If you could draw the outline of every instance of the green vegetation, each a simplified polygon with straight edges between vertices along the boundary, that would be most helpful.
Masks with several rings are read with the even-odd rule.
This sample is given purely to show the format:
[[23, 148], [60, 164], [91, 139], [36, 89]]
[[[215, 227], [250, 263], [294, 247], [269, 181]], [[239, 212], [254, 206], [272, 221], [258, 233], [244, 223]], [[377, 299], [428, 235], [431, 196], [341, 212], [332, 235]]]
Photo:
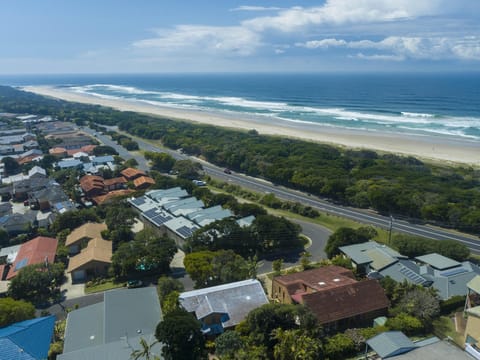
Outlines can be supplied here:
[[114, 280], [110, 279], [99, 279], [97, 280], [92, 280], [87, 282], [85, 288], [85, 293], [88, 294], [92, 293], [101, 292], [108, 290], [124, 287], [126, 285], [125, 282], [118, 282]]
[[262, 177], [275, 183], [301, 190], [345, 204], [363, 208], [372, 208], [382, 213], [414, 218], [465, 231], [480, 234], [480, 171], [470, 167], [450, 167], [423, 163], [417, 159], [389, 154], [382, 155], [368, 150], [345, 150], [330, 146], [305, 141], [260, 135], [256, 132], [242, 132], [211, 126], [171, 120], [130, 112], [123, 112], [101, 107], [82, 104], [75, 104], [46, 98], [7, 87], [0, 87], [0, 109], [4, 111], [57, 116], [60, 120], [71, 119], [79, 124], [94, 122], [105, 125], [118, 125], [121, 130], [142, 138], [158, 140], [165, 146], [174, 149], [182, 149], [186, 154], [201, 157], [212, 163], [254, 176]]
[[58, 286], [63, 282], [64, 274], [64, 265], [61, 263], [48, 264], [48, 269], [44, 264], [28, 265], [21, 269], [15, 277], [11, 280], [8, 293], [13, 299], [28, 301], [36, 305], [43, 304], [58, 298], [60, 294]]
[[0, 328], [4, 327], [17, 322], [30, 319], [35, 318], [35, 307], [31, 303], [21, 300], [15, 300], [11, 298], [7, 297], [8, 298], [0, 298]]
[[163, 320], [157, 326], [155, 334], [157, 340], [163, 344], [162, 353], [165, 360], [197, 360], [206, 359], [206, 352], [204, 346], [205, 341], [203, 335], [200, 330], [200, 324], [193, 315], [182, 309], [179, 309], [166, 314]]

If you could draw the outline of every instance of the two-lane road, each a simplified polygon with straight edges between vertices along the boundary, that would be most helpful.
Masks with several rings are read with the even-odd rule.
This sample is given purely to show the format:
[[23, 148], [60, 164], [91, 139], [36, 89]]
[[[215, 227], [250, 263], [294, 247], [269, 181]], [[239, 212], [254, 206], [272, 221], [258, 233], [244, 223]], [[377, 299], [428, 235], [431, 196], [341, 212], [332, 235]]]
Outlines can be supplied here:
[[[388, 230], [392, 224], [392, 230], [408, 234], [430, 238], [437, 240], [455, 240], [464, 244], [474, 253], [480, 254], [480, 239], [473, 236], [461, 234], [438, 228], [422, 225], [410, 223], [406, 221], [395, 219], [392, 221], [390, 217], [381, 215], [370, 211], [352, 208], [331, 203], [314, 196], [298, 191], [287, 189], [283, 187], [274, 185], [267, 181], [236, 173], [232, 174], [225, 174], [223, 169], [205, 162], [201, 162], [207, 175], [262, 193], [271, 193], [281, 199], [298, 202], [312, 207], [320, 211], [354, 220], [362, 223], [377, 226]], [[189, 159], [198, 161], [198, 159], [181, 154], [176, 151], [157, 147], [138, 138], [135, 138], [142, 150], [168, 153], [176, 159]], [[97, 135], [100, 141], [108, 140], [105, 143], [117, 149], [119, 146], [105, 136]], [[135, 157], [140, 164], [145, 165]]]

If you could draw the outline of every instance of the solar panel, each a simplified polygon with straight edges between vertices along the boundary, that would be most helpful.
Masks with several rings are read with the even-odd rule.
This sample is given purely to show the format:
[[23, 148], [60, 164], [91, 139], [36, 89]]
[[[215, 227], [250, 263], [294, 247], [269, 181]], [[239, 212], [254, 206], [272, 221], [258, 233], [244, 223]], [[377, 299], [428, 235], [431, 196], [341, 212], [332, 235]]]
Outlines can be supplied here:
[[180, 227], [182, 228], [177, 229], [177, 232], [183, 236], [185, 237], [189, 237], [193, 232], [193, 230], [185, 226]]
[[28, 258], [23, 258], [23, 259], [16, 263], [15, 267], [15, 271], [17, 271], [21, 269], [26, 266], [28, 262]]
[[442, 276], [448, 277], [460, 274], [467, 272], [468, 272], [468, 270], [462, 267], [454, 269], [446, 271], [445, 271], [439, 274]]
[[137, 198], [130, 201], [135, 205], [139, 206], [145, 203], [146, 202], [144, 198], [143, 197], [139, 197], [141, 198]]
[[400, 272], [413, 282], [417, 284], [420, 284], [424, 282], [425, 280], [424, 278], [416, 273], [412, 270], [406, 267], [402, 267], [400, 270]]
[[143, 213], [143, 215], [149, 218], [153, 218], [153, 217], [157, 216], [157, 212], [158, 210], [154, 208], [155, 209], [151, 209]]
[[169, 216], [158, 215], [154, 217], [150, 220], [153, 222], [157, 225], [162, 225], [173, 217]]

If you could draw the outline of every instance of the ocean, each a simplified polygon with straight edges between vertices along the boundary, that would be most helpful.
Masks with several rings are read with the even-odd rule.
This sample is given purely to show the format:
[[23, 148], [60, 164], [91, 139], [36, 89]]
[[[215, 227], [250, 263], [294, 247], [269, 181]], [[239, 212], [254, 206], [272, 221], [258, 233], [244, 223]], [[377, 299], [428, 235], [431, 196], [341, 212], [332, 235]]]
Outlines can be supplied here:
[[177, 109], [204, 111], [232, 116], [252, 117], [261, 120], [287, 123], [291, 126], [300, 126], [305, 123], [346, 129], [419, 135], [430, 137], [440, 136], [457, 140], [472, 141], [480, 140], [480, 74], [174, 74], [168, 75], [152, 74], [132, 75], [80, 75], [28, 76], [0, 76], [0, 84], [16, 86], [37, 85], [50, 85], [74, 92], [111, 99], [122, 99]]

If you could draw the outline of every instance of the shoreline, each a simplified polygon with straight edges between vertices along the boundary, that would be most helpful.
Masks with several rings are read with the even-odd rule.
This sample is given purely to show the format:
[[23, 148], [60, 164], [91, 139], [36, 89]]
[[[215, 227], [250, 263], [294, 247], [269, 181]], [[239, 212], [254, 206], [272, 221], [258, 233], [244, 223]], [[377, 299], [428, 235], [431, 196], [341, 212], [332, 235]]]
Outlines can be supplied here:
[[122, 111], [130, 111], [179, 120], [194, 122], [234, 129], [250, 130], [254, 129], [261, 134], [282, 136], [355, 149], [366, 149], [383, 152], [413, 156], [426, 161], [461, 164], [480, 166], [480, 142], [448, 138], [439, 136], [438, 137], [392, 133], [385, 133], [336, 128], [313, 124], [302, 123], [301, 125], [285, 121], [281, 123], [273, 123], [246, 115], [242, 117], [212, 112], [193, 111], [159, 106], [130, 100], [112, 99], [102, 98], [90, 95], [71, 92], [49, 86], [27, 86], [21, 88], [22, 90], [67, 101], [88, 104], [100, 105]]

